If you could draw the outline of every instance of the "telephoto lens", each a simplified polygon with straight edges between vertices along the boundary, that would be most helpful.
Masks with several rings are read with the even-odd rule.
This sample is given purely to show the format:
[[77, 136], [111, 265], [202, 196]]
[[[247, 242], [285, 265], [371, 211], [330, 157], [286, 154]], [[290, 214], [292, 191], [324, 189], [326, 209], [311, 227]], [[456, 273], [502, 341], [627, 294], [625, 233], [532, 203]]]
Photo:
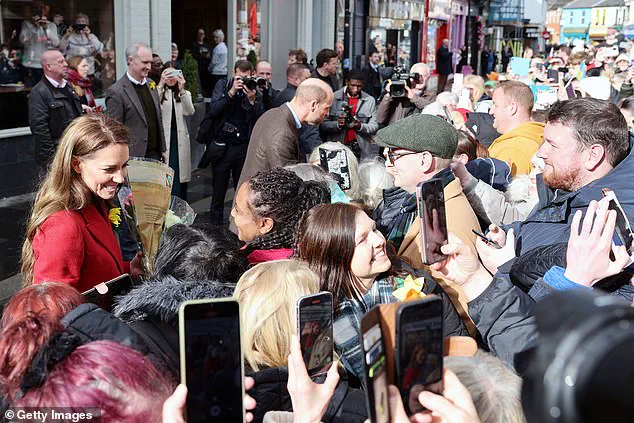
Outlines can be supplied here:
[[616, 296], [600, 295], [584, 288], [550, 295], [535, 305], [535, 314], [540, 336], [537, 346], [523, 357], [527, 365], [522, 390], [522, 404], [528, 422], [557, 423], [634, 422], [634, 402], [631, 397], [634, 390], [634, 309], [631, 304]]

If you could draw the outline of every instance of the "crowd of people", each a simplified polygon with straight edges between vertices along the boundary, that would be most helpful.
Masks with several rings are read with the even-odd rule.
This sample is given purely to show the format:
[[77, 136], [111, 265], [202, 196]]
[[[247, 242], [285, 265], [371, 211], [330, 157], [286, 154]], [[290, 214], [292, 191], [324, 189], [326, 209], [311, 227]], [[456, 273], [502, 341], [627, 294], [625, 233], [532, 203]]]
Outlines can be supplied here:
[[[204, 30], [198, 30], [197, 55], [212, 100], [195, 139], [206, 145], [204, 165], [213, 167], [211, 219], [197, 220], [192, 226], [176, 225], [165, 230], [152, 271], [145, 274], [139, 254], [126, 252], [110, 215], [131, 156], [160, 159], [175, 170], [173, 194], [185, 198], [191, 174], [190, 135], [183, 118], [193, 113], [192, 99], [174, 56], [168, 66], [161, 66], [149, 46], [138, 42], [127, 47], [127, 73], [108, 90], [105, 113], [95, 109], [89, 87], [80, 82], [91, 73], [90, 59], [72, 60], [75, 77], [66, 76], [66, 59], [58, 50], [45, 50], [41, 59], [45, 87], [34, 89], [30, 99], [42, 177], [27, 227], [22, 252], [23, 287], [5, 306], [0, 323], [0, 407], [98, 407], [103, 422], [183, 422], [187, 391], [180, 380], [178, 307], [187, 300], [233, 298], [239, 303], [247, 422], [362, 422], [372, 416], [365, 399], [368, 391], [360, 321], [374, 306], [402, 302], [395, 292], [412, 278], [419, 284], [417, 297], [438, 297], [442, 305], [442, 338], [468, 337], [478, 350], [474, 355], [444, 357], [443, 392], [424, 391], [404, 404], [398, 389], [390, 385], [387, 403], [391, 422], [629, 421], [634, 413], [631, 402], [634, 292], [631, 252], [634, 197], [631, 185], [634, 100], [626, 98], [633, 73], [618, 60], [608, 62], [605, 47], [573, 52], [562, 46], [544, 61], [535, 57], [526, 78], [507, 70], [506, 75], [464, 76], [460, 91], [429, 92], [430, 68], [416, 62], [403, 77], [386, 76], [375, 51], [363, 68], [349, 71], [343, 81], [337, 81], [337, 51], [321, 49], [311, 70], [303, 50], [290, 50], [284, 90], [273, 90], [271, 63], [240, 60], [227, 67], [223, 31], [215, 31], [216, 48], [206, 43]], [[318, 382], [308, 376], [298, 339], [297, 304], [300, 297], [320, 292], [332, 293], [335, 363]], [[425, 222], [419, 214], [417, 186], [432, 180], [441, 185], [448, 234], [440, 248], [443, 259], [428, 265], [423, 257]], [[134, 289], [116, 299], [110, 312], [86, 301], [82, 293], [128, 272], [136, 281]], [[540, 105], [531, 86], [541, 84], [559, 87], [556, 102]], [[223, 208], [230, 181], [235, 189], [229, 231]], [[35, 109], [49, 95], [60, 100], [58, 110]], [[68, 85], [82, 89], [84, 100], [62, 94]], [[608, 79], [607, 96], [597, 90], [594, 78]], [[323, 163], [336, 156], [339, 172]], [[408, 417], [413, 402], [425, 409]], [[548, 69], [556, 70], [558, 81], [548, 81]]]

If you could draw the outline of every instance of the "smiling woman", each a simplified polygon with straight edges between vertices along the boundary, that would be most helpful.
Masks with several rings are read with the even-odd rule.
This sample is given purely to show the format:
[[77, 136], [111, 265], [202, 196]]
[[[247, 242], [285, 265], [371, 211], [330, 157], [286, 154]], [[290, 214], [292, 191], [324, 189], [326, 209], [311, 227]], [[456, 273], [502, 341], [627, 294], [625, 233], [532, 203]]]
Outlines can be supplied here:
[[[119, 185], [124, 181], [128, 159], [129, 134], [125, 126], [104, 114], [92, 113], [76, 119], [65, 131], [50, 168], [38, 191], [30, 218], [22, 251], [22, 269], [25, 285], [47, 281], [63, 282], [71, 285], [83, 292], [100, 283], [130, 272], [130, 263], [123, 263], [121, 252], [108, 216], [108, 209]], [[133, 269], [139, 266], [133, 261]]]
[[443, 336], [468, 335], [453, 305], [443, 290], [430, 275], [421, 270], [416, 270], [400, 260], [391, 260], [387, 255], [385, 238], [376, 228], [375, 222], [367, 216], [363, 210], [350, 204], [337, 203], [319, 205], [309, 210], [300, 224], [297, 236], [297, 255], [308, 264], [311, 269], [320, 276], [321, 290], [332, 292], [335, 315], [334, 330], [335, 347], [345, 367], [359, 378], [363, 375], [362, 353], [359, 346], [360, 322], [363, 315], [376, 305], [397, 302], [394, 291], [403, 281], [410, 274], [423, 280], [421, 292], [425, 294], [436, 294], [443, 299]]

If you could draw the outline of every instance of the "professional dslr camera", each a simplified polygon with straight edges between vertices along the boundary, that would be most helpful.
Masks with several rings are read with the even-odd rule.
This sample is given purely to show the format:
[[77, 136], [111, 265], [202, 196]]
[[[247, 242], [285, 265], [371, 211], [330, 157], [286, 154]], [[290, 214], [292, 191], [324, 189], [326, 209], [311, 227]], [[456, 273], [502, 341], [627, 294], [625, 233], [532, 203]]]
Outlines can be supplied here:
[[393, 98], [402, 98], [406, 97], [407, 93], [405, 86], [409, 86], [412, 89], [412, 83], [416, 83], [420, 79], [420, 75], [417, 73], [410, 73], [406, 71], [404, 67], [398, 66], [394, 68], [391, 80], [392, 82], [390, 86], [390, 96]]
[[342, 106], [344, 115], [345, 117], [345, 127], [346, 127], [350, 129], [354, 129], [356, 120], [352, 112], [352, 106], [348, 104], [343, 104]]
[[261, 77], [243, 77], [242, 80], [244, 85], [250, 90], [254, 90], [259, 87], [259, 88], [263, 90], [267, 88], [267, 82], [265, 78]]

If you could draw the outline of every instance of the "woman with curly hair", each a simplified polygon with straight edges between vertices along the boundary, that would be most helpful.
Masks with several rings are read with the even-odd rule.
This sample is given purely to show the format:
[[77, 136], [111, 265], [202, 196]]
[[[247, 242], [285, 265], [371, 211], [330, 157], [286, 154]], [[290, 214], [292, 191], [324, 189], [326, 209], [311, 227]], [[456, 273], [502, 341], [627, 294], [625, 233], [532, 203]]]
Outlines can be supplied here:
[[304, 213], [319, 204], [330, 202], [330, 193], [326, 183], [311, 181], [304, 181], [291, 171], [281, 168], [275, 168], [270, 170], [260, 172], [242, 184], [237, 193], [235, 203], [231, 213], [238, 230], [238, 236], [241, 241], [246, 242], [245, 251], [250, 264], [288, 258], [292, 255], [292, 250], [296, 228]]

